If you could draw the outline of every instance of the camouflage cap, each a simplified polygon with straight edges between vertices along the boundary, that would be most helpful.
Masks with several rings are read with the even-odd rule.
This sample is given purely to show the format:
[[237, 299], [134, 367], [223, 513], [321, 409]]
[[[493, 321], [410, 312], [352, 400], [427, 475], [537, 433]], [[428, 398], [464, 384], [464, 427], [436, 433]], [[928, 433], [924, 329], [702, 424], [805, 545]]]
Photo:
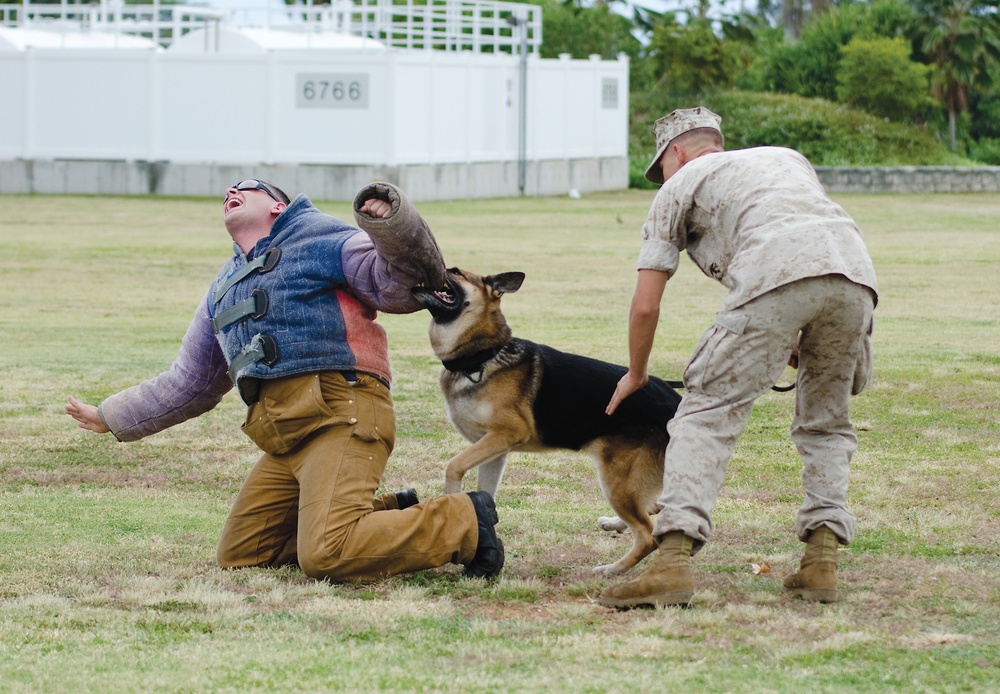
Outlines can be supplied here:
[[656, 138], [656, 153], [645, 174], [646, 179], [661, 185], [664, 181], [660, 161], [671, 141], [680, 135], [691, 130], [702, 128], [710, 128], [718, 131], [721, 137], [721, 117], [703, 106], [689, 109], [678, 109], [659, 119], [652, 125], [652, 131]]

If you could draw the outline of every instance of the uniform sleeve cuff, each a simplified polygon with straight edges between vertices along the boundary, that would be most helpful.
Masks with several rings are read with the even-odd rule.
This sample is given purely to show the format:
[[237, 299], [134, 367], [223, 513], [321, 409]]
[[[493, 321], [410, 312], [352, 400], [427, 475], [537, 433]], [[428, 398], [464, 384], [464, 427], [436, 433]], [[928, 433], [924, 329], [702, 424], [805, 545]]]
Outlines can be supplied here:
[[637, 265], [638, 269], [648, 269], [662, 271], [672, 276], [676, 272], [679, 262], [679, 250], [672, 244], [657, 238], [651, 238], [644, 241], [641, 248]]

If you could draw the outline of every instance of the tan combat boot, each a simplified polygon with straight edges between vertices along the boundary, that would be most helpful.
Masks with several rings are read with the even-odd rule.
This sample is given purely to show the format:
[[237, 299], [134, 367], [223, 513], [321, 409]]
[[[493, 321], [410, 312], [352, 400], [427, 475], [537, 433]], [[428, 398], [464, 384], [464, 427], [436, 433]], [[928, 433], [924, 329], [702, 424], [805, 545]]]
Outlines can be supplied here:
[[837, 583], [837, 564], [838, 538], [828, 526], [822, 526], [810, 532], [805, 553], [800, 563], [800, 570], [783, 580], [784, 589], [792, 596], [824, 603], [836, 602], [838, 598]]
[[657, 554], [650, 566], [638, 576], [630, 581], [606, 588], [597, 599], [598, 604], [621, 609], [643, 606], [689, 605], [694, 593], [694, 584], [690, 569], [690, 562], [693, 540], [681, 532], [671, 532], [664, 535], [659, 544]]

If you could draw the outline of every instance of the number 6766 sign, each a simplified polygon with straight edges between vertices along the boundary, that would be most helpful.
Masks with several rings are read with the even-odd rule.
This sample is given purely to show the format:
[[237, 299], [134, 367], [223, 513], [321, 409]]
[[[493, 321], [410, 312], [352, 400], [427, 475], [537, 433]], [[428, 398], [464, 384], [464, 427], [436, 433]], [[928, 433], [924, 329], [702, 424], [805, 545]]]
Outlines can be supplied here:
[[369, 96], [368, 74], [363, 73], [353, 74], [331, 73], [299, 73], [296, 77], [296, 87], [297, 93], [296, 104], [297, 108], [334, 108], [367, 109]]

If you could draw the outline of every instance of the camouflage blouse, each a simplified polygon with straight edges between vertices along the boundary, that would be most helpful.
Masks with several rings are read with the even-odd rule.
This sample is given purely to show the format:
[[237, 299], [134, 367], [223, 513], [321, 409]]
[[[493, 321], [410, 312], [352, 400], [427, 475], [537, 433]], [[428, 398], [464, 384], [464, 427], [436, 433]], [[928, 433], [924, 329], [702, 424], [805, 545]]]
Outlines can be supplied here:
[[663, 271], [672, 276], [678, 268], [680, 252], [686, 250], [690, 258], [707, 275], [720, 281], [728, 290], [722, 309], [733, 309], [773, 289], [803, 278], [839, 273], [856, 283], [870, 288], [877, 299], [877, 284], [873, 265], [857, 225], [846, 212], [826, 195], [809, 161], [795, 150], [772, 146], [705, 154], [688, 162], [662, 186], [654, 200], [642, 230], [643, 240], [637, 268]]

